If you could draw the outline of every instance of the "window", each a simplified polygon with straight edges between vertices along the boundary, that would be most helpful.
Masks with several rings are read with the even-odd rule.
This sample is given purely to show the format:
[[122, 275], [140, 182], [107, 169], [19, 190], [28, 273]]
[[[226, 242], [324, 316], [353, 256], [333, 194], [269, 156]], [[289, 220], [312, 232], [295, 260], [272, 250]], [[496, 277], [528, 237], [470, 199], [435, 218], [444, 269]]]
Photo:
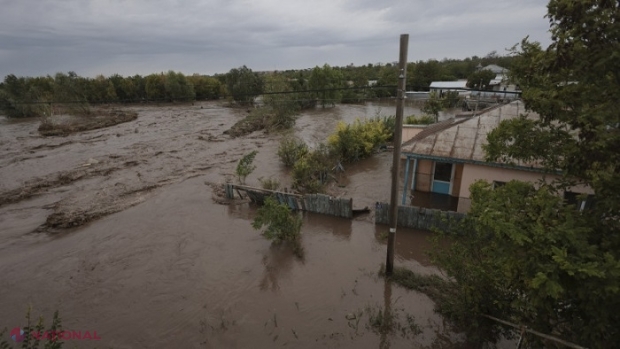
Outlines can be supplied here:
[[572, 204], [576, 206], [581, 211], [590, 209], [594, 206], [595, 202], [594, 195], [591, 195], [573, 192], [568, 191], [564, 193], [564, 198], [567, 204]]
[[434, 179], [435, 180], [446, 182], [451, 182], [452, 174], [452, 164], [450, 163], [446, 163], [436, 162], [435, 164]]

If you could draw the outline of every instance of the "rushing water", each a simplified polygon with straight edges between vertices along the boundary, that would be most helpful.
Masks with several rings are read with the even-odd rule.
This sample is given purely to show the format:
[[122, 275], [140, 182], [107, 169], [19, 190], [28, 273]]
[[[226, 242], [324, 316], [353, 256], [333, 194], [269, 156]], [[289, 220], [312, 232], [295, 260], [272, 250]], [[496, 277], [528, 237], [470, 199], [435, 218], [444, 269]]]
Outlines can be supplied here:
[[[287, 246], [273, 246], [250, 226], [257, 208], [247, 203], [227, 206], [214, 203], [210, 184], [229, 180], [241, 155], [257, 149], [256, 170], [248, 179], [249, 185], [258, 185], [258, 177], [276, 177], [289, 184], [287, 171], [279, 165], [276, 153], [279, 135], [263, 136], [261, 132], [233, 140], [221, 134], [246, 112], [228, 109], [212, 102], [193, 106], [134, 107], [140, 117], [133, 122], [59, 138], [41, 138], [36, 134], [37, 120], [0, 121], [0, 164], [1, 192], [32, 190], [32, 195], [21, 200], [0, 202], [0, 328], [23, 327], [26, 309], [31, 304], [34, 314], [43, 314], [48, 324], [54, 310], [59, 310], [65, 330], [96, 331], [101, 341], [73, 341], [68, 347], [133, 348], [268, 348], [284, 346], [299, 348], [331, 347], [346, 348], [447, 348], [462, 338], [447, 330], [427, 296], [385, 283], [377, 274], [386, 254], [384, 235], [387, 227], [373, 225], [372, 214], [350, 220], [304, 213], [302, 244], [306, 255], [300, 261]], [[340, 196], [353, 197], [356, 208], [389, 199], [389, 174], [391, 154], [383, 153], [347, 168], [347, 186], [332, 188]], [[369, 104], [303, 112], [293, 132], [313, 144], [323, 141], [338, 121], [392, 114], [392, 106]], [[421, 273], [438, 273], [426, 257], [428, 233], [399, 228], [396, 247], [397, 263]], [[384, 336], [373, 329], [372, 315], [387, 307], [404, 327]], [[52, 230], [40, 229], [52, 214], [89, 217], [89, 223], [70, 229]]]

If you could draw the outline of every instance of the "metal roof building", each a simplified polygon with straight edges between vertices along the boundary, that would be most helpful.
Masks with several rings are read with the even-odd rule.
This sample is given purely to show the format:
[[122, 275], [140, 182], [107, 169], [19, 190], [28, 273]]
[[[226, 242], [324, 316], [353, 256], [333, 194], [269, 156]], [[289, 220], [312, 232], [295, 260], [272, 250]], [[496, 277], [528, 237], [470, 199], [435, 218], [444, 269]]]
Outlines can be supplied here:
[[[510, 103], [490, 108], [476, 117], [454, 118], [430, 126], [410, 140], [403, 144], [402, 151], [404, 155], [410, 154], [418, 157], [438, 159], [447, 159], [460, 162], [480, 162], [489, 165], [485, 160], [483, 145], [487, 143], [487, 134], [498, 126], [502, 120], [515, 118], [526, 111], [522, 101], [518, 100]], [[518, 163], [515, 165], [530, 167], [535, 165]]]
[[430, 89], [442, 89], [446, 90], [451, 89], [467, 89], [469, 88], [465, 85], [467, 84], [467, 80], [459, 80], [455, 81], [435, 81], [431, 82], [430, 87]]

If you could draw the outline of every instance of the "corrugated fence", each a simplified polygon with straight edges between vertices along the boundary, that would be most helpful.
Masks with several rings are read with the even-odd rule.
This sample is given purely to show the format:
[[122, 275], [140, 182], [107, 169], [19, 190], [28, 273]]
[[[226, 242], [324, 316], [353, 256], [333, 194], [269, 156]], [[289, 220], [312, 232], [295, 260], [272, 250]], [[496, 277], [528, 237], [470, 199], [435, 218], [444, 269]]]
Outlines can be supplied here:
[[311, 194], [302, 196], [297, 194], [282, 192], [250, 187], [241, 185], [227, 184], [225, 186], [226, 197], [232, 200], [235, 196], [235, 191], [242, 198], [242, 190], [250, 200], [258, 204], [263, 204], [265, 198], [271, 196], [275, 198], [279, 203], [283, 203], [287, 205], [293, 210], [299, 210], [329, 215], [346, 218], [352, 218], [353, 212], [352, 203], [352, 199], [338, 198], [334, 198], [330, 196], [321, 194]]
[[[465, 217], [465, 214], [456, 212], [410, 206], [399, 206], [398, 211], [397, 226], [422, 230], [432, 230], [433, 228], [446, 229], [452, 224], [461, 220]], [[375, 207], [375, 224], [389, 224], [389, 204], [378, 202]]]

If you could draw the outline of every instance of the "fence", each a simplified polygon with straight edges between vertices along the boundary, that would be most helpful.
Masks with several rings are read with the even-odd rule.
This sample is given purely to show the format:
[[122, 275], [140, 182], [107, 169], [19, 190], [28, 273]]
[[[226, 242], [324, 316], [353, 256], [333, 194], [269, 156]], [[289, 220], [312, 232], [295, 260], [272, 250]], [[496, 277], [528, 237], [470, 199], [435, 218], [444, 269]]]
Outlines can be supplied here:
[[[422, 230], [432, 230], [433, 228], [446, 229], [452, 224], [461, 220], [466, 214], [449, 211], [443, 211], [434, 209], [424, 208], [413, 206], [399, 206], [398, 211], [397, 226]], [[377, 202], [375, 208], [375, 224], [389, 224], [389, 204], [385, 203]]]
[[235, 191], [241, 197], [243, 197], [242, 192], [253, 202], [262, 205], [266, 197], [273, 197], [280, 203], [286, 204], [293, 210], [298, 210], [329, 215], [346, 218], [352, 218], [353, 214], [352, 199], [338, 198], [334, 198], [328, 195], [318, 194], [301, 195], [290, 193], [269, 190], [233, 184], [226, 184], [225, 189], [226, 197], [232, 200], [235, 196]]

